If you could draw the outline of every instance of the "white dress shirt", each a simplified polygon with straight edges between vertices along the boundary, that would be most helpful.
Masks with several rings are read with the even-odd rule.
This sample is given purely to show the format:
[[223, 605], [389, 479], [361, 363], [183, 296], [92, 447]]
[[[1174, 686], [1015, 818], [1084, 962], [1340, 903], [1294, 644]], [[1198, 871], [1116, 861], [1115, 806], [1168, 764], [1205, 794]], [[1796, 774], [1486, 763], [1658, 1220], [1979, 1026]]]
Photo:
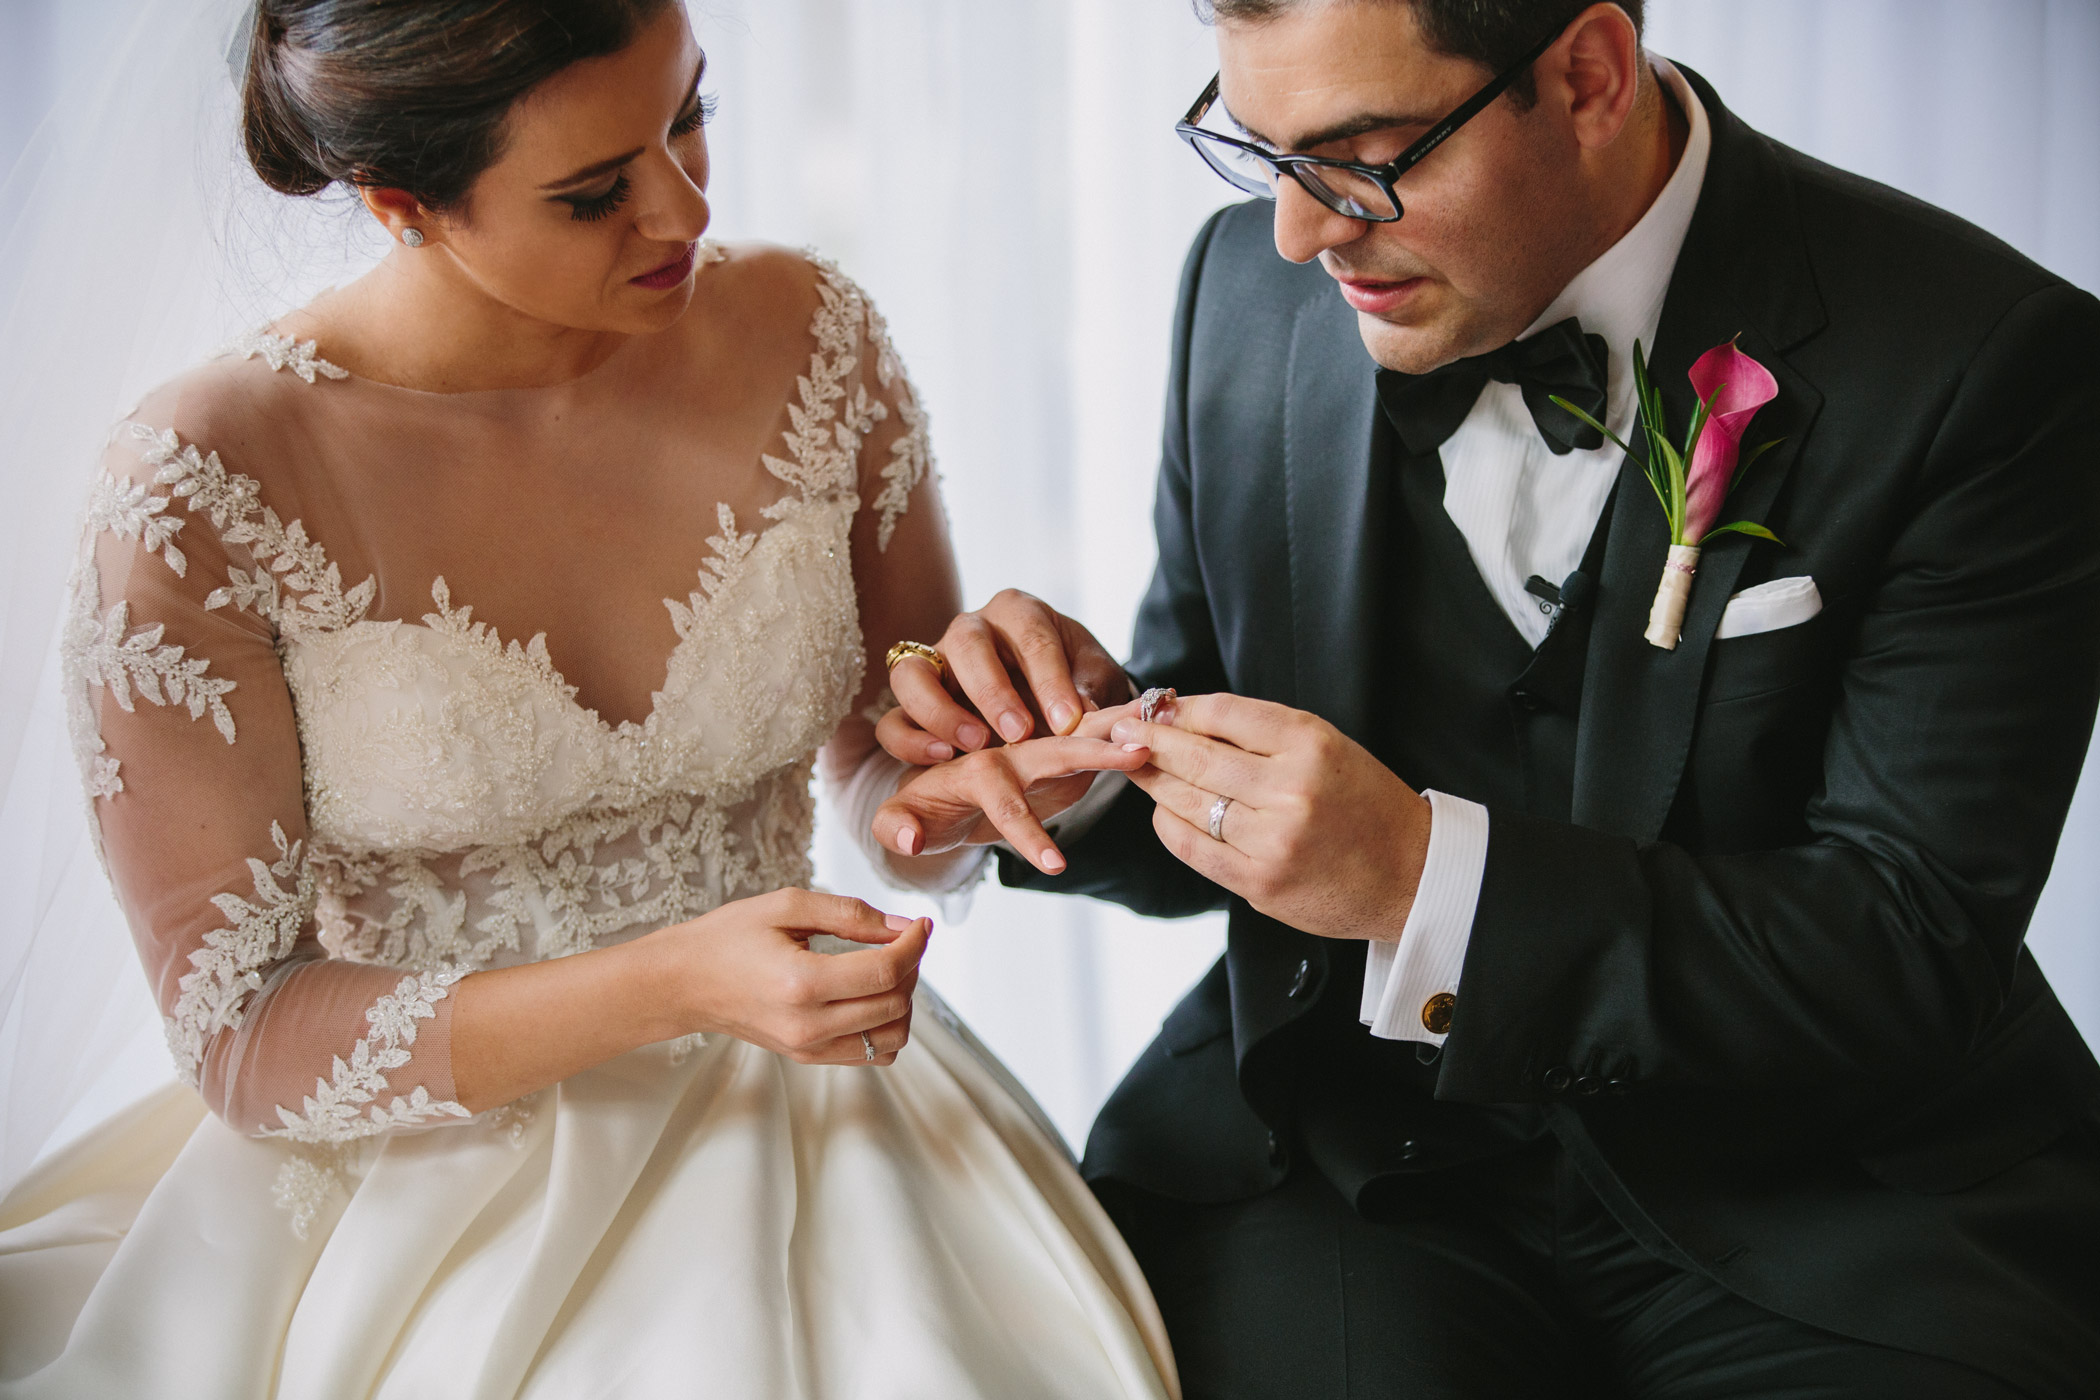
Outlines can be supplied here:
[[[1552, 621], [1523, 583], [1534, 574], [1557, 584], [1579, 566], [1620, 470], [1622, 455], [1613, 445], [1555, 456], [1541, 437], [1516, 385], [1490, 382], [1463, 423], [1439, 451], [1446, 475], [1445, 509], [1465, 539], [1481, 578], [1520, 634], [1536, 648]], [[1490, 833], [1486, 808], [1458, 797], [1431, 792], [1432, 829], [1422, 882], [1398, 942], [1374, 942], [1369, 949], [1360, 1017], [1378, 1037], [1442, 1044], [1449, 1015], [1457, 1010], [1455, 1000], [1473, 925]], [[1687, 145], [1670, 179], [1637, 225], [1573, 279], [1519, 340], [1573, 316], [1609, 344], [1606, 424], [1628, 439], [1637, 415], [1632, 369], [1633, 343], [1652, 349], [1671, 277], [1700, 196], [1711, 146], [1710, 122], [1696, 95], [1673, 66], [1659, 58], [1650, 61], [1690, 124]]]

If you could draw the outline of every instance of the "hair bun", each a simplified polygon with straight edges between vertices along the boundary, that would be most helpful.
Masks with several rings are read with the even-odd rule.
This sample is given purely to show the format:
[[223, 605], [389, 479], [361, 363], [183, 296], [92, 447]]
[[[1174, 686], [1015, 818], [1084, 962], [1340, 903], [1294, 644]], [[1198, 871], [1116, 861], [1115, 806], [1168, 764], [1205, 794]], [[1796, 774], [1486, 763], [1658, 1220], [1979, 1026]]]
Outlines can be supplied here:
[[285, 27], [266, 0], [258, 0], [253, 9], [246, 65], [242, 78], [242, 125], [244, 150], [252, 167], [268, 187], [289, 196], [308, 196], [320, 193], [334, 183], [335, 177], [320, 164], [314, 135], [302, 116], [284, 70]]
[[250, 163], [267, 186], [290, 196], [314, 195], [337, 183], [405, 190], [434, 212], [456, 207], [501, 151], [504, 122], [520, 97], [574, 62], [623, 50], [669, 0], [258, 0], [250, 29], [242, 90], [244, 147]]

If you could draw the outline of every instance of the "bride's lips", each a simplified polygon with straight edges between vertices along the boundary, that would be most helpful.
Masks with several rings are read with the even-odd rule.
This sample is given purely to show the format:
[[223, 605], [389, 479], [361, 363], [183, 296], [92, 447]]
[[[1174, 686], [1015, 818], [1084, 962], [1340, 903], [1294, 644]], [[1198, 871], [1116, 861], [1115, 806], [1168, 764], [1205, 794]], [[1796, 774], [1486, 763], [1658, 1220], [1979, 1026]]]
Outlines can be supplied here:
[[677, 258], [646, 274], [631, 279], [632, 284], [650, 290], [667, 290], [681, 285], [691, 273], [695, 265], [697, 244], [688, 244]]
[[1337, 278], [1343, 297], [1351, 307], [1361, 313], [1377, 316], [1390, 314], [1407, 304], [1428, 282], [1422, 276], [1396, 281], [1349, 278]]

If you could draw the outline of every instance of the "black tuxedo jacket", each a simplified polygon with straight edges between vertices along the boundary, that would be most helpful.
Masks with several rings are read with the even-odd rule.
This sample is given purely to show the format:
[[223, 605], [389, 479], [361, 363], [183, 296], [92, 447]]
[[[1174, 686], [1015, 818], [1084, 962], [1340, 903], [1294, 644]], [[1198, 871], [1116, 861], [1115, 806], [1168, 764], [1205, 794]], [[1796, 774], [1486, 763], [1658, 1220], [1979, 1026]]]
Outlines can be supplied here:
[[[1679, 648], [1661, 652], [1641, 637], [1668, 540], [1638, 466], [1625, 465], [1606, 545], [1580, 708], [1572, 825], [1494, 809], [1485, 877], [1451, 1031], [1429, 1091], [1399, 1083], [1355, 1086], [1394, 1122], [1395, 1172], [1439, 1170], [1494, 1149], [1493, 1106], [1534, 1104], [1629, 1229], [1757, 1302], [1852, 1335], [2063, 1377], [2062, 1364], [1988, 1353], [1992, 1316], [2061, 1313], [2100, 1375], [2100, 1070], [2022, 943], [2092, 734], [2100, 671], [2100, 303], [1956, 218], [1775, 144], [1732, 117], [1706, 83], [1689, 74], [1714, 123], [1711, 162], [1650, 358], [1675, 426], [1689, 420], [1693, 359], [1735, 335], [1781, 386], [1751, 436], [1786, 440], [1746, 474], [1725, 516], [1768, 522], [1786, 548], [1728, 534], [1705, 550]], [[1160, 561], [1138, 623], [1132, 671], [1143, 683], [1262, 697], [1319, 714], [1362, 741], [1374, 727], [1384, 515], [1369, 508], [1375, 367], [1327, 274], [1277, 257], [1265, 202], [1222, 211], [1196, 240], [1181, 288], [1156, 520]], [[1159, 916], [1231, 908], [1228, 955], [1178, 1008], [1100, 1115], [1085, 1170], [1186, 1200], [1227, 1200], [1271, 1187], [1289, 1167], [1291, 1028], [1328, 990], [1329, 944], [1261, 916], [1172, 860], [1150, 831], [1150, 802], [1134, 789], [1080, 842], [1058, 881], [1004, 861], [1008, 883], [1098, 895]], [[1769, 577], [1812, 574], [1827, 606], [1807, 625], [1715, 641], [1729, 595]], [[1903, 1279], [1927, 1278], [1944, 1306], [1922, 1306]]]

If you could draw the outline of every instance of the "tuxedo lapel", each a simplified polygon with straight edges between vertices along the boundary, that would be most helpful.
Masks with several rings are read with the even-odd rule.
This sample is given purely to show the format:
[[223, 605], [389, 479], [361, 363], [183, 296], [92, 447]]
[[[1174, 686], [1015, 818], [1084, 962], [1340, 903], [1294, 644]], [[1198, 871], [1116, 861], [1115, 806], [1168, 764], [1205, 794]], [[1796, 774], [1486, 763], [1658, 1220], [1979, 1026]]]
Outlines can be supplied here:
[[1352, 312], [1323, 277], [1315, 293], [1301, 302], [1293, 322], [1285, 398], [1284, 453], [1289, 564], [1289, 603], [1296, 707], [1319, 714], [1362, 743], [1371, 729], [1371, 667], [1377, 648], [1375, 592], [1384, 574], [1379, 558], [1382, 536], [1372, 465], [1372, 439], [1376, 400], [1375, 366], [1363, 346]]
[[[1790, 188], [1765, 141], [1734, 118], [1703, 79], [1682, 69], [1705, 105], [1715, 133], [1705, 186], [1670, 286], [1650, 364], [1674, 432], [1682, 432], [1697, 404], [1686, 375], [1699, 354], [1733, 337], [1778, 379], [1779, 395], [1753, 422], [1745, 444], [1784, 439], [1743, 476], [1723, 508], [1722, 523], [1739, 518], [1765, 522], [1784, 489], [1821, 406], [1821, 394], [1786, 362], [1785, 354], [1821, 329], [1826, 317], [1807, 261]], [[1639, 463], [1629, 460], [1623, 465], [1598, 596], [1577, 741], [1573, 818], [1577, 823], [1651, 842], [1659, 835], [1672, 805], [1690, 748], [1708, 655], [1723, 612], [1752, 549], [1778, 548], [1737, 534], [1721, 535], [1703, 553], [1677, 649], [1663, 652], [1642, 637], [1668, 548], [1667, 528]]]

